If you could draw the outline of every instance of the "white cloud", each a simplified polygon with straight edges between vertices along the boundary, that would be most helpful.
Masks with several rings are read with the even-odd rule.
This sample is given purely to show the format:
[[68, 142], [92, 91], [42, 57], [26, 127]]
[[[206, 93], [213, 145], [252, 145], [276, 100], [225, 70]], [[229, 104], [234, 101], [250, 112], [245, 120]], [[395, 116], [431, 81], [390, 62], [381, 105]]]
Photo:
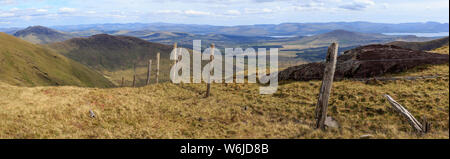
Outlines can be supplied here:
[[294, 6], [294, 9], [300, 11], [305, 11], [320, 10], [324, 10], [328, 8], [325, 7], [325, 3], [321, 2], [309, 2], [311, 3], [301, 4], [297, 6]]
[[91, 14], [96, 14], [98, 12], [94, 11], [87, 11], [84, 13]]
[[338, 7], [343, 9], [350, 10], [363, 10], [369, 7], [370, 6], [376, 5], [374, 4], [376, 3], [371, 0], [353, 0], [353, 2], [343, 5], [342, 5]]
[[15, 14], [13, 13], [0, 13], [0, 18], [11, 17], [15, 16]]
[[12, 12], [20, 10], [21, 9], [14, 7], [16, 8], [11, 8], [10, 11]]
[[212, 13], [208, 12], [199, 11], [193, 10], [186, 10], [184, 13], [187, 15], [202, 16], [208, 15], [212, 15]]
[[162, 14], [181, 14], [191, 16], [207, 16], [214, 15], [213, 13], [209, 12], [193, 10], [183, 10], [185, 11], [181, 10], [159, 10], [153, 13]]
[[63, 7], [64, 8], [60, 8], [59, 7], [58, 12], [63, 13], [72, 13], [76, 11], [76, 9], [75, 8], [71, 8]]
[[163, 14], [180, 14], [184, 13], [180, 10], [159, 10], [154, 13]]
[[15, 3], [15, 0], [0, 0], [0, 4], [6, 5]]
[[237, 10], [227, 10], [225, 13], [225, 15], [241, 15], [241, 12]]
[[270, 13], [274, 12], [274, 10], [267, 8], [257, 8], [259, 9], [251, 8], [245, 8], [244, 11], [246, 14], [259, 14]]
[[43, 9], [37, 9], [36, 12], [47, 12], [49, 10]]

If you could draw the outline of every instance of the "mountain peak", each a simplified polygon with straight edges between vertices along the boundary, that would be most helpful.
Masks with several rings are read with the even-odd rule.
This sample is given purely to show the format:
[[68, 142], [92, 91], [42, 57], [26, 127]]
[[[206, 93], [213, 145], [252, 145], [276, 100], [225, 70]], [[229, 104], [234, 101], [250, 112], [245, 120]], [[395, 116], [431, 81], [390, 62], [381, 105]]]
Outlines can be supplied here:
[[334, 35], [342, 35], [345, 34], [343, 35], [348, 34], [346, 35], [352, 34], [356, 34], [356, 32], [352, 32], [347, 30], [338, 29], [340, 30], [334, 30], [328, 33], [325, 34]]
[[38, 44], [45, 44], [55, 42], [63, 41], [71, 38], [71, 36], [67, 34], [42, 26], [31, 26], [25, 29], [21, 30], [20, 30], [14, 33], [13, 35], [27, 41]]
[[57, 31], [43, 26], [30, 26], [23, 30], [18, 31], [13, 35], [16, 36], [20, 36], [26, 34], [34, 33], [35, 34], [52, 34], [61, 33]]

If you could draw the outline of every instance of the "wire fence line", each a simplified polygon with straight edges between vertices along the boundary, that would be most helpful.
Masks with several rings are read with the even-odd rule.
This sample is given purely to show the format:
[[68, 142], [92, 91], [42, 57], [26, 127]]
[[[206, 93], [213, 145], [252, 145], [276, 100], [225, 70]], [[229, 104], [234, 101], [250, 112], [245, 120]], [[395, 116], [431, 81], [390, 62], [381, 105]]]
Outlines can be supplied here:
[[[341, 80], [359, 81], [368, 81], [372, 80], [385, 81], [406, 80], [412, 80], [427, 79], [446, 78], [448, 79], [450, 77], [444, 76], [405, 76], [403, 77], [380, 77], [362, 78], [350, 78], [352, 77], [344, 78], [334, 78], [334, 80], [343, 81]], [[322, 80], [322, 77], [305, 77], [303, 78], [298, 78], [301, 80]]]

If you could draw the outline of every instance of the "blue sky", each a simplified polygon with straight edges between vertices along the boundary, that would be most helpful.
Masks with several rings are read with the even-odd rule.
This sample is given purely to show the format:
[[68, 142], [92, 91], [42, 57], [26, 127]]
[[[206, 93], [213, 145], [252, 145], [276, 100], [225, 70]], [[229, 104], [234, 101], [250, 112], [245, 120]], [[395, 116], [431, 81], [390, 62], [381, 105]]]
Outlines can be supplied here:
[[144, 23], [159, 22], [192, 24], [231, 25], [266, 24], [277, 24], [287, 22], [326, 22], [349, 21], [364, 21], [389, 23], [422, 22], [432, 21], [449, 23], [449, 0], [92, 0], [0, 0], [0, 28], [13, 27], [23, 27], [33, 25], [42, 25], [46, 26], [63, 25], [109, 23], [125, 23], [140, 22]]

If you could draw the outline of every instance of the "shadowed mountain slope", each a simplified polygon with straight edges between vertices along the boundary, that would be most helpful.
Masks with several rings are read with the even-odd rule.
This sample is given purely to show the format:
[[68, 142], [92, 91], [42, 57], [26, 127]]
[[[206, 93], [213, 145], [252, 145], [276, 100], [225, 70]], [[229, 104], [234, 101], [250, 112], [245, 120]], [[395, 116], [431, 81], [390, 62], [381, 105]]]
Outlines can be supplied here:
[[60, 52], [64, 55], [74, 60], [99, 70], [107, 70], [112, 71], [122, 69], [132, 68], [134, 64], [145, 65], [149, 59], [156, 59], [156, 55], [159, 51], [161, 54], [161, 59], [168, 59], [169, 55], [173, 48], [171, 46], [155, 43], [148, 42], [135, 37], [121, 36], [115, 36], [104, 34], [99, 34], [86, 38], [76, 38], [57, 43], [49, 44], [50, 47]]
[[414, 50], [423, 51], [429, 51], [443, 47], [449, 45], [449, 38], [448, 36], [443, 38], [429, 41], [423, 42], [411, 42], [397, 41], [389, 43], [387, 44], [389, 45], [393, 45], [397, 46]]

